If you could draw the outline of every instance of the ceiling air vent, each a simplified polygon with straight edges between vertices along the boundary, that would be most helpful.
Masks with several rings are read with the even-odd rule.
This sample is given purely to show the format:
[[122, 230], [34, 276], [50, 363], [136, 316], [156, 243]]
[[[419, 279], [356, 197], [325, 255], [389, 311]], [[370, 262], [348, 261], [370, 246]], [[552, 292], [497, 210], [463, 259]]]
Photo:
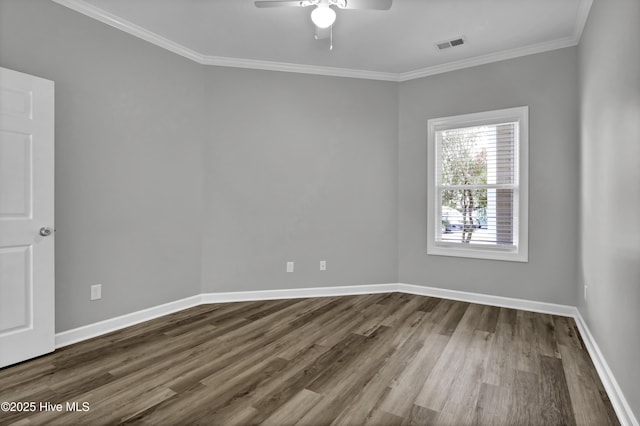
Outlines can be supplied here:
[[457, 38], [452, 40], [441, 42], [436, 44], [437, 49], [439, 50], [443, 50], [452, 47], [463, 45], [465, 42], [463, 37], [459, 37]]

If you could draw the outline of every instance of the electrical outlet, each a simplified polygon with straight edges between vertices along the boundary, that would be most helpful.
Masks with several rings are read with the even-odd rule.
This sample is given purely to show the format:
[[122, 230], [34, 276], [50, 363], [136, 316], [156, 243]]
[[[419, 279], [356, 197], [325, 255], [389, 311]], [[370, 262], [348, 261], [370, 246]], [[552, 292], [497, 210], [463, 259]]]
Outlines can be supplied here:
[[586, 302], [587, 299], [587, 289], [588, 289], [587, 285], [584, 285], [584, 298]]
[[97, 284], [95, 285], [91, 285], [91, 293], [90, 300], [98, 300], [102, 298], [102, 291], [101, 284]]
[[327, 262], [325, 260], [321, 260], [320, 263], [320, 271], [326, 271], [327, 267]]
[[289, 260], [286, 264], [286, 272], [294, 272], [294, 262], [290, 261]]

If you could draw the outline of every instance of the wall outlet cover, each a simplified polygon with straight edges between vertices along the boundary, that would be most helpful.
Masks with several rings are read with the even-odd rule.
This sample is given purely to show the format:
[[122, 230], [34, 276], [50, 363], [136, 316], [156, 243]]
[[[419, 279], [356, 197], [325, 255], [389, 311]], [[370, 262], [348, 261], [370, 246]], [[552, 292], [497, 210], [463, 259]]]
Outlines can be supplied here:
[[101, 291], [101, 284], [91, 285], [91, 295], [90, 300], [98, 300], [102, 298]]

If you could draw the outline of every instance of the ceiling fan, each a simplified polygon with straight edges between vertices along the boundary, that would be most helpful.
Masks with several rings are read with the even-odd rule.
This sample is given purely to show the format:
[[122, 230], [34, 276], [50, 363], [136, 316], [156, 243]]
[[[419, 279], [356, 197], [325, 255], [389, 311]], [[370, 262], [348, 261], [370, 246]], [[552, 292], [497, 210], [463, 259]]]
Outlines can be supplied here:
[[327, 38], [331, 38], [330, 51], [333, 47], [332, 40], [332, 26], [336, 19], [336, 13], [332, 6], [341, 9], [390, 10], [393, 0], [260, 0], [255, 2], [255, 6], [259, 8], [278, 7], [314, 7], [311, 13], [311, 19], [316, 28], [315, 39], [317, 40]]

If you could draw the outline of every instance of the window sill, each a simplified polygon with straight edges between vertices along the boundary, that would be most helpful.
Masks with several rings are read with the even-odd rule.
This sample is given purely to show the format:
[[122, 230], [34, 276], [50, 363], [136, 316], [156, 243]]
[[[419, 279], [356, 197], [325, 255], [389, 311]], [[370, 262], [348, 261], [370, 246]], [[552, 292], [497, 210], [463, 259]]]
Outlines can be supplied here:
[[492, 260], [520, 262], [528, 262], [528, 254], [520, 248], [499, 249], [494, 247], [488, 248], [481, 246], [468, 246], [462, 247], [458, 244], [434, 244], [427, 249], [427, 255], [445, 256]]

